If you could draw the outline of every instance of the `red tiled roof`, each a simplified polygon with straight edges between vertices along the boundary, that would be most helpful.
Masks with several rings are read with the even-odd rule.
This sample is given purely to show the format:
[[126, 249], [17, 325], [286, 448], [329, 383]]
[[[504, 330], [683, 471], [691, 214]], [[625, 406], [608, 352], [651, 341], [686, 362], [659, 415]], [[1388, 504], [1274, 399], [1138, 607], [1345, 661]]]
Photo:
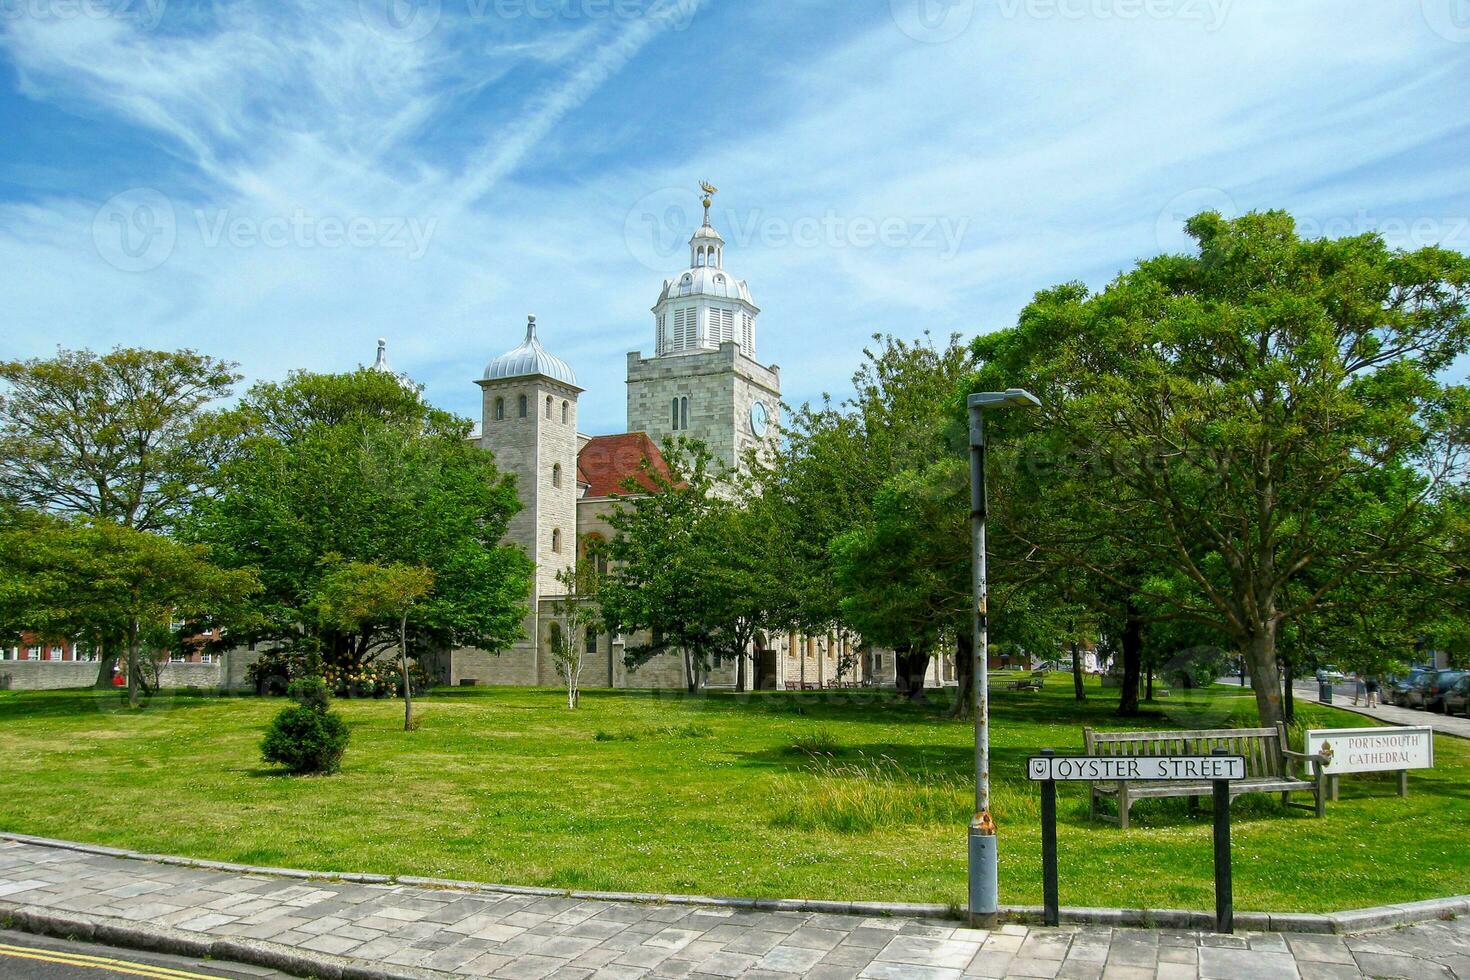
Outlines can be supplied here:
[[587, 485], [586, 497], [604, 497], [626, 492], [620, 484], [629, 477], [633, 477], [646, 489], [652, 491], [654, 486], [647, 476], [640, 471], [640, 462], [646, 458], [654, 471], [668, 477], [670, 470], [658, 447], [646, 433], [634, 432], [614, 435], [593, 437], [581, 449], [578, 456], [578, 482]]

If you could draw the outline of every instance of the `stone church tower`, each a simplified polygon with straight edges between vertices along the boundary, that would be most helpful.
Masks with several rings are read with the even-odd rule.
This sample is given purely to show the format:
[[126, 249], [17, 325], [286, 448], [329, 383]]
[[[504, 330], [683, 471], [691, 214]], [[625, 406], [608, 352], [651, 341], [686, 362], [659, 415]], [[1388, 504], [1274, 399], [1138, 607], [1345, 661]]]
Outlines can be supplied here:
[[499, 469], [515, 474], [522, 508], [509, 523], [507, 540], [522, 547], [536, 565], [524, 640], [515, 647], [528, 656], [507, 658], [530, 676], [502, 679], [503, 683], [548, 683], [549, 664], [541, 664], [537, 610], [543, 597], [564, 594], [556, 574], [575, 565], [577, 552], [577, 513], [578, 397], [582, 391], [570, 366], [540, 345], [535, 316], [531, 316], [523, 343], [490, 361], [479, 384], [484, 394], [480, 446], [492, 452]]
[[730, 275], [723, 267], [724, 240], [709, 221], [712, 188], [705, 186], [704, 221], [690, 239], [690, 267], [666, 281], [653, 311], [656, 331], [655, 356], [645, 359], [640, 351], [627, 354], [627, 429], [646, 432], [660, 447], [671, 436], [702, 440], [716, 459], [734, 468], [749, 449], [775, 448], [780, 406], [780, 380], [778, 367], [761, 365], [756, 359], [757, 320], [760, 311], [753, 301], [747, 283]]

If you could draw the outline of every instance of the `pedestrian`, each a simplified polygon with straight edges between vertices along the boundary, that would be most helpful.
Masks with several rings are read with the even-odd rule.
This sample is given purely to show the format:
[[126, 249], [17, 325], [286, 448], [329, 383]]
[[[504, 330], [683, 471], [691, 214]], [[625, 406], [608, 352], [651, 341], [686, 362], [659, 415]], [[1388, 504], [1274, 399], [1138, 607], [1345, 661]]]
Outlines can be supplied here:
[[1366, 698], [1366, 707], [1373, 708], [1377, 706], [1379, 702], [1378, 697], [1380, 685], [1379, 680], [1376, 676], [1370, 676], [1364, 683]]
[[1355, 672], [1353, 676], [1354, 689], [1353, 690], [1353, 705], [1358, 706], [1361, 698], [1366, 695], [1365, 683], [1360, 673]]

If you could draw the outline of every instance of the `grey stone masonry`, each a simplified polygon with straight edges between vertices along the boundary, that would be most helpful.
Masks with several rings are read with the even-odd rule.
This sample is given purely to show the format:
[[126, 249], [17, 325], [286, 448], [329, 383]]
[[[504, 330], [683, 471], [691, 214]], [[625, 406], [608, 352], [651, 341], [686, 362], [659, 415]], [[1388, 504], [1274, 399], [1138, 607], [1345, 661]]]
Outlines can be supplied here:
[[323, 977], [670, 978], [768, 978], [954, 980], [965, 977], [1162, 978], [1255, 978], [1424, 977], [1470, 980], [1470, 926], [1463, 918], [1353, 936], [1249, 932], [1229, 937], [1187, 930], [1069, 926], [1049, 929], [1007, 924], [993, 931], [969, 930], [952, 921], [800, 910], [778, 901], [763, 909], [593, 899], [535, 889], [486, 890], [450, 882], [413, 884], [364, 875], [354, 880], [191, 866], [0, 839], [0, 919], [34, 931], [69, 931], [93, 941], [195, 951]]
[[[767, 367], [746, 356], [738, 344], [725, 341], [718, 350], [645, 358], [638, 351], [627, 354], [627, 422], [629, 431], [645, 431], [661, 448], [668, 438], [681, 436], [702, 441], [716, 458], [733, 468], [748, 449], [775, 445], [780, 409], [780, 368]], [[751, 409], [756, 401], [762, 401], [769, 415], [764, 439], [758, 439], [751, 426]], [[689, 399], [688, 428], [674, 428], [672, 407], [674, 398]]]

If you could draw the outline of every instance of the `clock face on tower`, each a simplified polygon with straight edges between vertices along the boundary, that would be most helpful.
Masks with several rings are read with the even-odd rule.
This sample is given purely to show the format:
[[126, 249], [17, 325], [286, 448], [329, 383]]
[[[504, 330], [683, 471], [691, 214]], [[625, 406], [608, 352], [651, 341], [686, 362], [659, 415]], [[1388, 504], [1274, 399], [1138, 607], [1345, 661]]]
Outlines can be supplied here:
[[769, 421], [769, 413], [764, 401], [757, 400], [752, 405], [750, 411], [750, 425], [752, 433], [758, 438], [763, 438], [767, 433]]

